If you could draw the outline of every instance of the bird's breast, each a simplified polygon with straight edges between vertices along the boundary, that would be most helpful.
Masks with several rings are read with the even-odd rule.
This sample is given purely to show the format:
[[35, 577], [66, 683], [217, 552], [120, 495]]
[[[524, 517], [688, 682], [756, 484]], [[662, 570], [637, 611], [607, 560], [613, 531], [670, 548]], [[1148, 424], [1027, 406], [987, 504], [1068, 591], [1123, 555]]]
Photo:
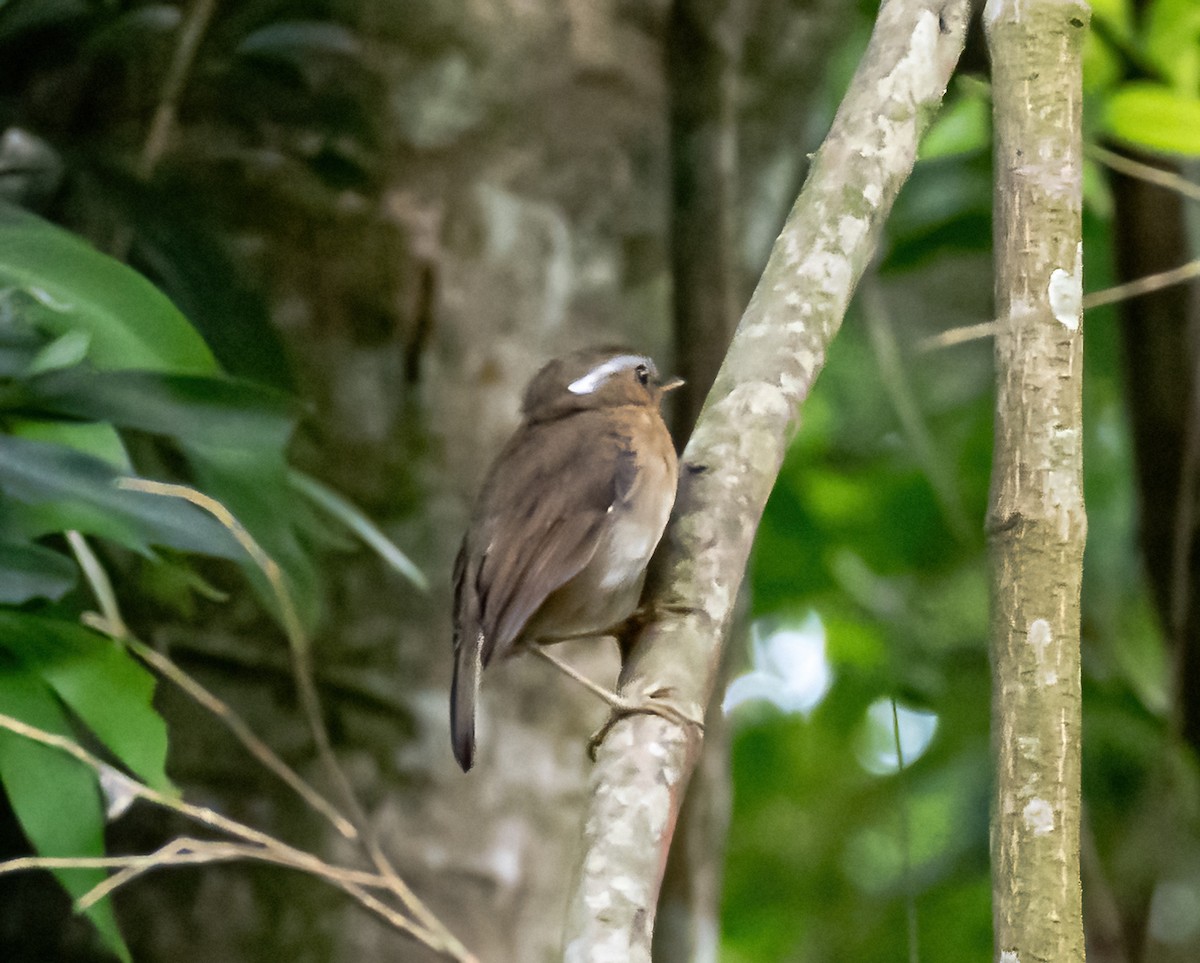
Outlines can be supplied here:
[[677, 463], [669, 434], [657, 412], [646, 411], [644, 422], [633, 424], [630, 435], [631, 447], [635, 457], [635, 471], [627, 490], [611, 506], [597, 536], [596, 547], [589, 562], [575, 577], [553, 593], [535, 616], [528, 631], [531, 637], [559, 637], [606, 630], [632, 614], [639, 598], [647, 566], [664, 531], [674, 503], [677, 483]]
[[599, 571], [598, 587], [611, 590], [639, 580], [663, 533], [674, 502], [676, 482], [675, 473], [668, 461], [660, 456], [640, 458], [635, 482], [627, 498], [610, 507], [609, 522], [593, 559]]

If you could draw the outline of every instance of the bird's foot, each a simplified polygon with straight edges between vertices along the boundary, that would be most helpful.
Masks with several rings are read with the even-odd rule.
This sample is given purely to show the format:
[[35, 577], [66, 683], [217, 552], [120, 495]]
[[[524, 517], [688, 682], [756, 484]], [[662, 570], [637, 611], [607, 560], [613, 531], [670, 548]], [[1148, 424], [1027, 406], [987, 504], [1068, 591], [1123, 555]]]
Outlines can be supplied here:
[[684, 729], [692, 726], [702, 735], [705, 728], [702, 720], [698, 719], [676, 704], [664, 698], [665, 693], [662, 689], [647, 692], [642, 699], [630, 699], [611, 692], [611, 699], [605, 699], [614, 707], [609, 719], [589, 738], [588, 749], [588, 756], [594, 763], [598, 749], [613, 727], [622, 719], [634, 714], [650, 714], [657, 715]]

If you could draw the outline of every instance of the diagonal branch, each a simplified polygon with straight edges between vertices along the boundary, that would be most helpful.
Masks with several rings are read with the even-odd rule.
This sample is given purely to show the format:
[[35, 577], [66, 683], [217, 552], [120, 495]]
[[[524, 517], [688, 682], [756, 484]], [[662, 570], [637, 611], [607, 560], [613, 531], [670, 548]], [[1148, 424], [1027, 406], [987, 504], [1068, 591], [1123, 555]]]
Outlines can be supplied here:
[[[685, 453], [677, 508], [648, 583], [648, 600], [658, 617], [643, 629], [621, 679], [625, 695], [666, 695], [698, 714], [711, 696], [722, 645], [758, 523], [795, 427], [797, 407], [807, 396], [901, 184], [912, 170], [919, 138], [940, 102], [964, 41], [969, 3], [964, 0], [890, 0], [884, 3], [872, 39], [743, 317]], [[581, 873], [568, 916], [565, 953], [568, 963], [605, 959], [649, 962], [656, 898], [678, 808], [700, 748], [699, 736], [656, 717], [640, 716], [618, 720], [602, 747], [593, 773]]]

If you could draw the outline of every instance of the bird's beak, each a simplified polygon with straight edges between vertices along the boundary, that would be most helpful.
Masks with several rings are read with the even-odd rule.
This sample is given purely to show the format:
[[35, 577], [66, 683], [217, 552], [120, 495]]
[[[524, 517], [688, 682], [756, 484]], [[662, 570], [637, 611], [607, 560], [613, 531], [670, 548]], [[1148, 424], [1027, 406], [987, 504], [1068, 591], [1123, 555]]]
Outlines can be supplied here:
[[660, 392], [665, 394], [682, 386], [686, 383], [683, 378], [673, 377], [661, 385], [660, 386]]

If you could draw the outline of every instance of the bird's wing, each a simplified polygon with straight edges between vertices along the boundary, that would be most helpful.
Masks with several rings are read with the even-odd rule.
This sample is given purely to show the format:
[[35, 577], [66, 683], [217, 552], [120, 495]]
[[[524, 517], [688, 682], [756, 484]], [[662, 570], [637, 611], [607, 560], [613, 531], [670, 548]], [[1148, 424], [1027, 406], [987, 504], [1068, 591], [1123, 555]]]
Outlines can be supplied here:
[[612, 507], [626, 497], [635, 480], [636, 462], [628, 440], [598, 412], [587, 411], [553, 422], [523, 427], [500, 455], [486, 483], [474, 524], [464, 543], [456, 575], [456, 645], [469, 633], [482, 645], [482, 662], [485, 666], [495, 653], [509, 651], [531, 617], [550, 594], [580, 572], [591, 559]]

